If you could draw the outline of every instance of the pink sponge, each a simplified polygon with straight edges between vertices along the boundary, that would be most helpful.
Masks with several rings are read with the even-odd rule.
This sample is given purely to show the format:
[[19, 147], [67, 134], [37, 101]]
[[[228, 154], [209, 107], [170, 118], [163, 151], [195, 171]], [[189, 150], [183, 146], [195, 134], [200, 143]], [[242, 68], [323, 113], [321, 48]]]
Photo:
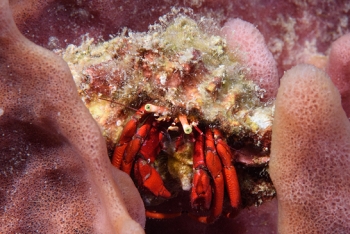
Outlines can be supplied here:
[[331, 47], [331, 51], [329, 57], [329, 59], [326, 70], [333, 82], [340, 92], [342, 100], [342, 105], [349, 118], [350, 114], [350, 33], [344, 35], [334, 42]]
[[108, 157], [105, 142], [99, 128], [80, 99], [67, 64], [55, 54], [34, 44], [21, 35], [13, 21], [7, 0], [1, 0], [0, 5], [0, 168], [0, 221], [0, 233], [144, 233], [142, 227], [145, 223], [145, 212], [142, 200], [130, 177], [112, 166]]
[[275, 119], [273, 124], [270, 169], [270, 174], [277, 191], [279, 209], [279, 233], [350, 233], [350, 135], [350, 125], [345, 113], [342, 108], [339, 92], [325, 73], [312, 65], [299, 65], [286, 72], [281, 81], [276, 100]]
[[279, 83], [277, 67], [276, 63], [271, 53], [268, 49], [265, 43], [264, 37], [254, 25], [240, 19], [232, 19], [225, 24], [221, 31], [222, 36], [226, 38], [228, 47], [233, 51], [238, 58], [249, 70], [247, 77], [252, 80], [262, 88], [266, 90], [263, 100], [267, 100], [275, 97], [276, 95]]

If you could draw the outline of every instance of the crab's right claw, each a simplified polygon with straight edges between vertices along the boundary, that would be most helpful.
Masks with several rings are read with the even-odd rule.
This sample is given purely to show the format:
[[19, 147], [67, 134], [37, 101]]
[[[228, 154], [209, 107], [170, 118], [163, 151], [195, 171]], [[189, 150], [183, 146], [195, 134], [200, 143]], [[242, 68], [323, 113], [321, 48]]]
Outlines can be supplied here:
[[138, 183], [148, 189], [156, 196], [160, 196], [164, 198], [170, 198], [171, 194], [165, 187], [162, 179], [158, 172], [157, 172], [155, 168], [154, 168], [143, 159], [139, 158], [136, 163], [134, 167], [135, 172], [135, 176], [138, 181]]

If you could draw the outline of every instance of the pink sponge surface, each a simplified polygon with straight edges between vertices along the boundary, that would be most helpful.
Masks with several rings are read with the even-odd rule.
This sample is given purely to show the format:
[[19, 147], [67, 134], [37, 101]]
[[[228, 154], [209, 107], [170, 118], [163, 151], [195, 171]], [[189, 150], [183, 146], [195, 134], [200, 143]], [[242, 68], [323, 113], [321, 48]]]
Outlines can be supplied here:
[[21, 35], [13, 21], [7, 1], [0, 1], [0, 167], [0, 221], [0, 233], [144, 233], [142, 227], [145, 223], [145, 210], [140, 196], [131, 179], [124, 173], [114, 169], [109, 160], [105, 143], [99, 128], [80, 99], [67, 64], [55, 54], [34, 44]]
[[281, 85], [277, 93], [275, 117], [272, 133], [272, 142], [270, 168], [270, 174], [277, 191], [279, 206], [279, 233], [350, 233], [350, 227], [350, 124], [342, 108], [339, 93], [326, 73], [311, 65], [298, 65], [287, 71], [281, 80]]
[[228, 47], [233, 51], [238, 58], [248, 69], [247, 77], [252, 80], [262, 88], [266, 90], [263, 100], [267, 100], [276, 96], [279, 83], [277, 66], [272, 54], [268, 49], [265, 43], [264, 37], [254, 25], [240, 19], [232, 19], [227, 22], [222, 29], [221, 33], [226, 39]]
[[342, 105], [349, 118], [350, 114], [350, 33], [344, 35], [332, 43], [331, 50], [329, 57], [329, 59], [326, 70], [333, 82], [340, 92], [342, 99]]

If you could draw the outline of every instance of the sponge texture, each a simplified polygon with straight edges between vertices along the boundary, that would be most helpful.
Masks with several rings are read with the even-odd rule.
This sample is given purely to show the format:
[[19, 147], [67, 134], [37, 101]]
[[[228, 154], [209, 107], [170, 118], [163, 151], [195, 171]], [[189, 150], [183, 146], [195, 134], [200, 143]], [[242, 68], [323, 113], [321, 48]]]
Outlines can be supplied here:
[[254, 25], [240, 19], [232, 19], [227, 22], [221, 30], [221, 34], [226, 38], [227, 44], [229, 49], [234, 52], [237, 57], [248, 69], [247, 77], [253, 81], [262, 88], [266, 90], [263, 100], [267, 100], [275, 97], [278, 89], [279, 83], [277, 65], [271, 53], [268, 49], [265, 43], [264, 37]]
[[344, 35], [332, 43], [331, 49], [327, 66], [326, 70], [333, 82], [340, 92], [342, 100], [342, 104], [345, 111], [350, 118], [350, 33]]
[[7, 0], [0, 1], [0, 167], [0, 216], [1, 222], [0, 233], [75, 233], [142, 233], [145, 220], [143, 203], [131, 180], [123, 173], [113, 168], [109, 161], [104, 140], [98, 127], [79, 98], [71, 75], [66, 63], [51, 52], [33, 44], [20, 34], [12, 18]]
[[277, 191], [279, 210], [279, 233], [350, 233], [350, 227], [350, 124], [342, 108], [339, 93], [326, 73], [311, 65], [298, 65], [287, 71], [281, 80], [281, 85], [277, 93], [275, 117], [272, 133], [272, 142], [270, 168], [270, 174]]

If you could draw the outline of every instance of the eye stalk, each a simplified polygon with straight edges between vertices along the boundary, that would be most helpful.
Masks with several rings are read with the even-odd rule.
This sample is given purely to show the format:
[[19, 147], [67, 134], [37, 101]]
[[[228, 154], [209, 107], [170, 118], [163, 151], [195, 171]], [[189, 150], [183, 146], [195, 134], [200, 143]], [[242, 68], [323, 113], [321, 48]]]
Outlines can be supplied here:
[[188, 124], [188, 121], [186, 116], [184, 115], [179, 115], [179, 121], [181, 122], [183, 129], [185, 133], [185, 134], [189, 134], [192, 133], [192, 126]]

